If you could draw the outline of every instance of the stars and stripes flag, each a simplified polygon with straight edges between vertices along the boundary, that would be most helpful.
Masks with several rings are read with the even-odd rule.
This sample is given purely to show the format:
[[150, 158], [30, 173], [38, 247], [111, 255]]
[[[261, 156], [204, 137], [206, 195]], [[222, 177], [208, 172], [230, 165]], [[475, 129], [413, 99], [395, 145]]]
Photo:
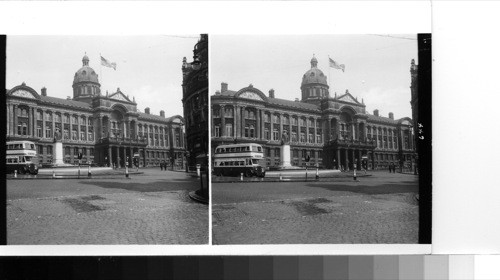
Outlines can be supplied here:
[[333, 59], [329, 58], [329, 66], [336, 69], [341, 69], [344, 73], [345, 69], [345, 65], [343, 64], [339, 64], [335, 61]]
[[116, 63], [112, 62], [109, 62], [108, 60], [101, 56], [101, 65], [112, 68], [115, 70], [116, 70]]

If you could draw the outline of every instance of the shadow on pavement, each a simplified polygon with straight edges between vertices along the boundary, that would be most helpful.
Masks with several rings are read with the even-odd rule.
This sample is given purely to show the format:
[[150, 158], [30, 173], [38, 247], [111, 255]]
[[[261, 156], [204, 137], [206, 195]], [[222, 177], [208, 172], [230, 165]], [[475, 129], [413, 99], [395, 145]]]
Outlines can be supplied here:
[[417, 194], [419, 189], [417, 182], [413, 181], [403, 181], [396, 183], [391, 183], [379, 184], [375, 186], [363, 185], [337, 185], [330, 183], [321, 183], [307, 184], [304, 186], [311, 187], [317, 187], [325, 189], [331, 191], [339, 191], [357, 193], [372, 195], [381, 194], [411, 193]]
[[196, 181], [190, 180], [182, 180], [185, 182], [174, 182], [156, 181], [144, 183], [132, 182], [127, 183], [123, 182], [97, 181], [92, 181], [82, 181], [81, 184], [90, 185], [108, 189], [120, 189], [132, 191], [143, 192], [150, 192], [171, 191], [196, 190], [199, 186]]

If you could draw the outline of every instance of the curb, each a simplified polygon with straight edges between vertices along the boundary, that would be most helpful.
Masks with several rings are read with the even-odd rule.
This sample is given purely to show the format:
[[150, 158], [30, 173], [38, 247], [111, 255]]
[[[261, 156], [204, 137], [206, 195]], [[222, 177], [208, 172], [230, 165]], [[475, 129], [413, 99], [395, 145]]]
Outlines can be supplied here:
[[203, 204], [207, 204], [208, 206], [208, 199], [205, 198], [197, 194], [196, 195], [196, 191], [192, 191], [190, 192], [189, 193], [189, 197], [193, 200], [194, 200]]

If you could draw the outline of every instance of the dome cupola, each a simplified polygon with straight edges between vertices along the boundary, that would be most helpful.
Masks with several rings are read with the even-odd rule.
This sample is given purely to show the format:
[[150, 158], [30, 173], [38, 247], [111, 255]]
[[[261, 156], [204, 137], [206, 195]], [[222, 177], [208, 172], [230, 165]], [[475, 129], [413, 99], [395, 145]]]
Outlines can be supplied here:
[[98, 80], [98, 76], [94, 70], [89, 65], [89, 57], [85, 54], [82, 60], [83, 66], [74, 74], [73, 89], [73, 99], [77, 100], [84, 99], [95, 96], [100, 94], [100, 84]]
[[317, 67], [318, 61], [314, 55], [310, 62], [311, 68], [303, 75], [302, 80], [301, 86], [302, 96], [302, 101], [310, 103], [318, 103], [319, 105], [320, 100], [328, 96], [328, 90], [329, 88], [326, 75]]

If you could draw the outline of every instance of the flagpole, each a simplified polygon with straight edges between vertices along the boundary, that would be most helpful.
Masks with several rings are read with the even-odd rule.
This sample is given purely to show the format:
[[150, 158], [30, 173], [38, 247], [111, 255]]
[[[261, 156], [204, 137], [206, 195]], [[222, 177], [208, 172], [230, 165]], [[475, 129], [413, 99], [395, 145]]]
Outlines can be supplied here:
[[[330, 80], [331, 78], [331, 73], [330, 58], [328, 54], [328, 62], [327, 66], [328, 64], [329, 74], [328, 79]], [[329, 81], [329, 87], [330, 93], [330, 97], [332, 96], [331, 89], [332, 91], [331, 82], [332, 81]]]
[[102, 73], [102, 58], [101, 58], [102, 56], [100, 52], [99, 62], [100, 68], [101, 83], [101, 85], [103, 80]]

